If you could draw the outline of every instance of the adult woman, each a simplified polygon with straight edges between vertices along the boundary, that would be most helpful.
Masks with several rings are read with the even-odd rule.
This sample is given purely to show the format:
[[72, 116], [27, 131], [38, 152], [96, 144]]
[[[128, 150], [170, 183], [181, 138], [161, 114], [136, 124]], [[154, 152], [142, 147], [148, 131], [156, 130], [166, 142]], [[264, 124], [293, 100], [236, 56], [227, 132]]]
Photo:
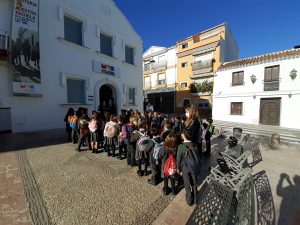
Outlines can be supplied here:
[[201, 156], [202, 150], [202, 143], [200, 139], [201, 130], [201, 126], [200, 122], [199, 113], [197, 108], [195, 105], [191, 105], [185, 109], [186, 113], [185, 112], [186, 119], [184, 123], [184, 127], [190, 132], [191, 136], [191, 141], [194, 146], [196, 146], [200, 156]]

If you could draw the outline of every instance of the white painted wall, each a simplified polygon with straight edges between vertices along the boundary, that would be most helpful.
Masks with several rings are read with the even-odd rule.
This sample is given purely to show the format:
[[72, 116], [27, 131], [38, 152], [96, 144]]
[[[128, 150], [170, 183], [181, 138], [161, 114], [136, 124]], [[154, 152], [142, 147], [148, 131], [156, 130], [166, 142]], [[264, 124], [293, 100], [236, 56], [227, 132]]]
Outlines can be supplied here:
[[229, 24], [226, 24], [225, 35], [225, 40], [223, 41], [223, 45], [221, 49], [221, 55], [225, 54], [224, 55], [223, 62], [226, 62], [238, 59], [239, 57], [239, 49], [233, 34], [230, 29], [228, 25]]
[[[176, 46], [171, 47], [167, 49], [167, 48], [164, 47], [152, 46], [143, 54], [143, 59], [148, 59], [150, 55], [153, 61], [154, 59], [155, 63], [158, 62], [160, 57], [164, 57], [166, 59], [167, 63], [166, 77], [166, 81], [167, 85], [170, 85], [175, 84], [176, 80], [176, 74], [177, 72], [176, 67], [177, 61], [176, 50]], [[158, 73], [152, 73], [145, 76], [150, 76], [151, 82], [151, 87], [154, 88], [157, 84], [158, 80]], [[148, 60], [144, 60], [144, 64], [149, 62]]]
[[176, 83], [176, 77], [177, 69], [175, 68], [169, 68], [171, 69], [167, 69], [166, 74], [167, 81], [166, 81], [168, 85], [171, 85]]
[[[41, 57], [40, 64], [41, 68], [42, 90], [43, 97], [25, 97], [13, 96], [12, 91], [11, 70], [6, 66], [0, 64], [0, 105], [12, 108], [12, 122], [13, 132], [49, 129], [54, 128], [61, 128], [65, 126], [63, 120], [65, 113], [69, 107], [74, 107], [76, 110], [80, 105], [61, 105], [67, 103], [67, 90], [63, 80], [68, 76], [86, 79], [86, 96], [94, 96], [94, 101], [86, 102], [89, 104], [83, 106], [88, 108], [90, 112], [98, 108], [99, 100], [98, 92], [101, 85], [106, 83], [114, 85], [116, 87], [118, 99], [117, 106], [118, 110], [123, 109], [135, 109], [142, 110], [143, 106], [142, 73], [142, 52], [143, 44], [142, 40], [133, 29], [124, 16], [111, 0], [88, 0], [83, 2], [79, 0], [66, 0], [62, 1], [56, 0], [40, 0], [40, 53]], [[84, 45], [89, 48], [86, 49], [58, 40], [58, 37], [64, 37], [64, 25], [61, 12], [65, 12], [83, 20], [85, 25], [84, 38]], [[114, 50], [114, 58], [97, 53], [100, 49], [99, 31], [107, 31], [115, 37]], [[92, 65], [93, 60], [115, 66], [118, 76], [112, 76], [93, 72]], [[8, 0], [0, 0], [0, 24], [2, 27], [3, 20], [10, 27], [11, 21], [11, 17], [7, 17], [7, 13], [2, 14], [2, 12], [11, 12], [12, 8], [12, 4], [7, 4]], [[126, 104], [126, 89], [128, 86], [137, 88], [136, 99], [136, 106]], [[134, 65], [123, 62], [125, 58], [125, 43], [135, 48]], [[45, 123], [45, 118], [51, 118], [51, 123]]]
[[[255, 124], [259, 124], [259, 120], [260, 98], [273, 98], [280, 97], [281, 99], [280, 126], [290, 128], [294, 128], [299, 129], [300, 125], [300, 121], [298, 118], [300, 114], [300, 109], [299, 105], [300, 99], [300, 57], [292, 59], [277, 61], [239, 68], [222, 71], [217, 71], [214, 81], [213, 104], [213, 120], [219, 120]], [[272, 66], [280, 65], [280, 70], [279, 74], [280, 78], [279, 91], [263, 91], [264, 86], [263, 82], [264, 78], [264, 73], [265, 67]], [[244, 71], [244, 80], [245, 84], [241, 86], [231, 86], [232, 80], [232, 73], [237, 71]], [[243, 115], [230, 115], [230, 102], [243, 102]], [[290, 72], [292, 69], [296, 69], [298, 74], [294, 82], [290, 77]], [[257, 81], [253, 84], [250, 77], [253, 73], [257, 77]], [[291, 93], [292, 94], [291, 98], [287, 95]]]

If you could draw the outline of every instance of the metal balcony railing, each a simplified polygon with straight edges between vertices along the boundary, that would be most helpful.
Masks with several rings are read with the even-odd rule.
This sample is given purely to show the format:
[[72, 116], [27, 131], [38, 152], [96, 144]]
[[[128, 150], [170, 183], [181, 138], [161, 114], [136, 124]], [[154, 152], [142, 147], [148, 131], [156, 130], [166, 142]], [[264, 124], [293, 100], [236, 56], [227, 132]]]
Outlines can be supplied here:
[[208, 69], [212, 69], [213, 63], [212, 65], [212, 60], [208, 60], [204, 61], [200, 61], [192, 63], [192, 71], [204, 70]]
[[279, 90], [279, 80], [275, 81], [264, 81], [264, 91], [275, 91]]
[[167, 62], [166, 60], [164, 61], [159, 62], [155, 63], [149, 64], [148, 65], [144, 67], [144, 72], [148, 73], [153, 72], [158, 72], [166, 69], [167, 67]]
[[157, 85], [166, 85], [166, 80], [158, 80]]

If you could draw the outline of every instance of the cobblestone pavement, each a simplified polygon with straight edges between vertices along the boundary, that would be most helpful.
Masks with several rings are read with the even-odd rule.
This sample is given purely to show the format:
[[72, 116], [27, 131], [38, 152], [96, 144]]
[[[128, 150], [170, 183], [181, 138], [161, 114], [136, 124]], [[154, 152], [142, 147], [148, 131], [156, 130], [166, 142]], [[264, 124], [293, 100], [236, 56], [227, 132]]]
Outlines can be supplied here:
[[[40, 142], [41, 148], [35, 143], [34, 148], [30, 148], [30, 145], [25, 145], [27, 149], [9, 153], [8, 148], [4, 148], [7, 152], [0, 153], [1, 158], [0, 183], [8, 183], [7, 177], [1, 177], [5, 172], [6, 167], [19, 173], [18, 177], [20, 198], [24, 204], [17, 202], [13, 204], [10, 217], [14, 217], [14, 219], [6, 220], [9, 211], [1, 199], [0, 218], [0, 223], [5, 225], [16, 224], [16, 217], [19, 222], [23, 219], [21, 224], [61, 224], [65, 225], [72, 224], [123, 224], [151, 224], [169, 203], [171, 199], [162, 195], [162, 184], [155, 186], [150, 185], [146, 182], [149, 177], [138, 177], [136, 173], [137, 168], [128, 167], [125, 160], [120, 160], [111, 157], [107, 157], [105, 153], [93, 154], [88, 150], [80, 152], [75, 152], [75, 146], [69, 143], [49, 145], [51, 141], [47, 140], [47, 146]], [[7, 195], [14, 200], [16, 191], [10, 187], [5, 189], [1, 184], [1, 198]], [[10, 162], [5, 156], [6, 155], [13, 157], [15, 161], [15, 167], [11, 169], [7, 166]], [[26, 195], [27, 205], [25, 202]], [[21, 149], [20, 145], [17, 149]]]
[[[0, 225], [19, 224], [23, 225], [60, 224], [66, 225], [71, 224], [151, 224], [169, 204], [171, 199], [162, 195], [162, 184], [155, 187], [146, 183], [149, 177], [137, 177], [135, 168], [128, 167], [125, 160], [121, 161], [111, 157], [107, 157], [105, 153], [93, 154], [87, 150], [80, 152], [74, 150], [75, 146], [69, 143], [64, 143], [64, 132], [60, 131], [49, 132], [47, 137], [39, 133], [25, 134], [21, 142], [15, 143], [13, 139], [0, 137], [0, 199]], [[262, 161], [253, 167], [253, 174], [259, 174], [260, 181], [258, 188], [263, 194], [257, 193], [266, 204], [261, 206], [258, 220], [263, 224], [272, 224], [285, 225], [295, 210], [299, 210], [300, 194], [300, 152], [299, 145], [283, 144], [276, 147], [268, 145], [268, 140], [256, 137], [260, 145]], [[224, 151], [227, 142], [225, 138], [217, 138], [212, 141], [213, 150], [211, 157], [205, 159], [202, 171], [207, 171], [208, 166], [215, 166], [219, 151]], [[179, 193], [180, 201], [173, 200], [177, 205], [175, 209], [182, 205], [186, 206], [183, 192]], [[172, 210], [168, 210], [167, 214], [175, 214]], [[280, 177], [286, 178], [280, 183]], [[18, 140], [23, 136], [18, 134]], [[266, 176], [260, 172], [265, 171]], [[192, 210], [185, 211], [190, 214]], [[10, 150], [16, 148], [16, 152]], [[50, 140], [55, 137], [55, 141]]]
[[169, 198], [162, 196], [161, 186], [154, 187], [149, 185], [146, 177], [139, 178], [136, 174], [136, 168], [127, 167], [125, 160], [121, 161], [114, 158], [109, 158], [103, 153], [96, 155], [87, 150], [82, 152], [75, 152], [73, 144], [63, 144], [61, 145], [48, 147], [27, 151], [28, 160], [31, 164], [32, 172], [35, 176], [40, 188], [45, 203], [43, 208], [49, 212], [50, 218], [45, 217], [48, 223], [63, 224], [150, 224], [159, 214], [169, 202]]

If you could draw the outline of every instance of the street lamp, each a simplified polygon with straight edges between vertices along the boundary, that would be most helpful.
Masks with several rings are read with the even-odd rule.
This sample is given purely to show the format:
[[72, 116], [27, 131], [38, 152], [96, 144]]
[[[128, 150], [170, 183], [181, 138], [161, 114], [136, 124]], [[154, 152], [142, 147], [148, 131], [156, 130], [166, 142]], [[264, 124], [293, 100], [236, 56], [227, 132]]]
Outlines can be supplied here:
[[255, 83], [257, 79], [255, 75], [254, 74], [250, 76], [251, 80], [253, 84]]
[[290, 76], [293, 81], [296, 77], [297, 75], [297, 70], [293, 69], [292, 71], [291, 69]]

